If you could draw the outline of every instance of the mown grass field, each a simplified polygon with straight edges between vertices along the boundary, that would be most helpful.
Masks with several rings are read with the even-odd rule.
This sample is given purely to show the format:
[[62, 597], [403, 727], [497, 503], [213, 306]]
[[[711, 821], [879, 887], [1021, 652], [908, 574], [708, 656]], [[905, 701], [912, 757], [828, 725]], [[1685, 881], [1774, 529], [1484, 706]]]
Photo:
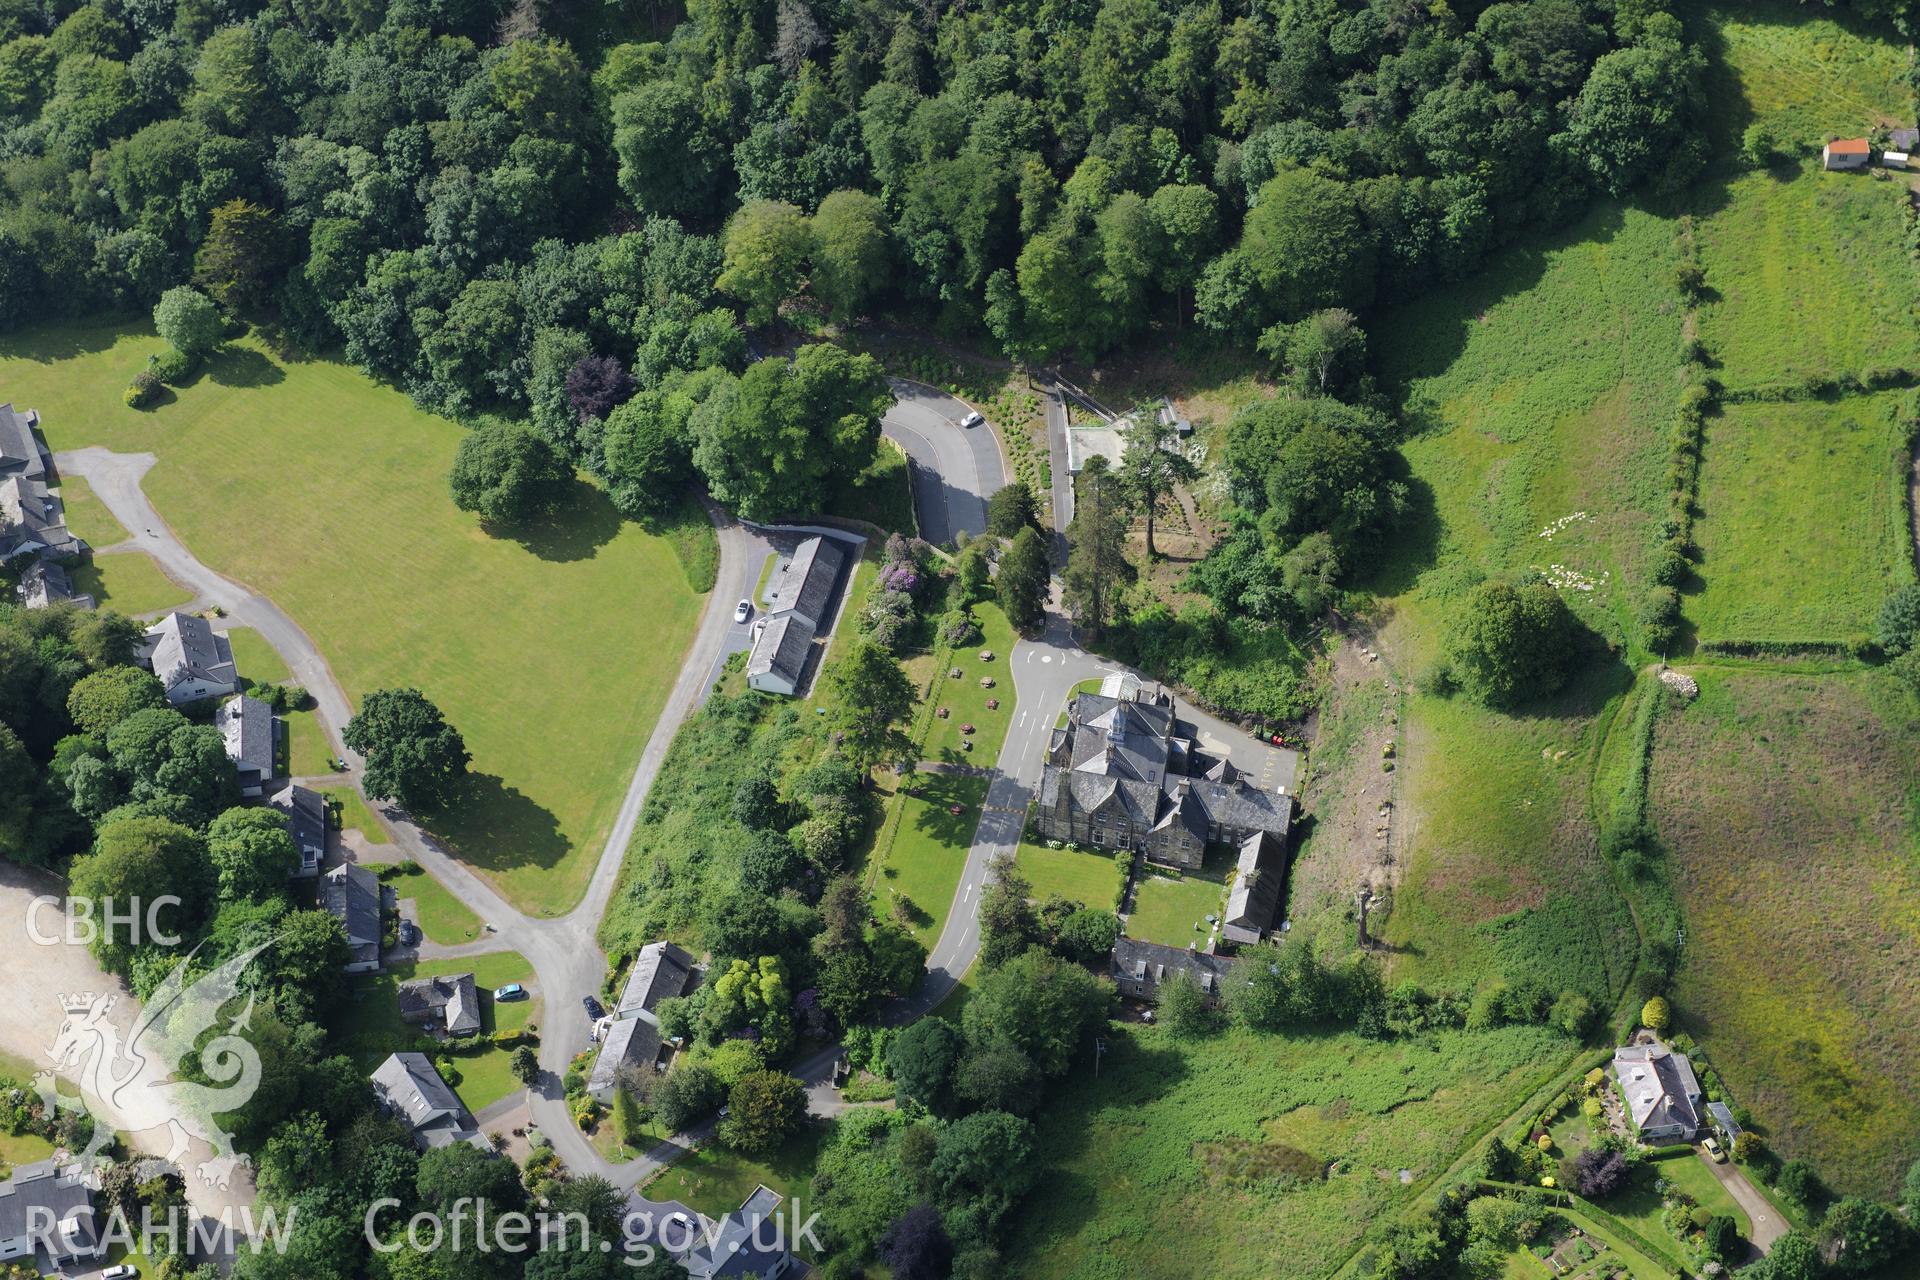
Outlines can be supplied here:
[[1702, 556], [1698, 571], [1705, 588], [1686, 605], [1701, 640], [1840, 640], [1869, 633], [1886, 594], [1912, 577], [1906, 491], [1908, 473], [1905, 419], [1912, 414], [1913, 394], [1902, 390], [1827, 402], [1734, 404], [1708, 423], [1695, 534]]
[[[455, 1054], [454, 1060], [461, 1078], [453, 1088], [470, 1111], [476, 1113], [521, 1087], [509, 1069], [511, 1051], [486, 1042], [497, 1032], [518, 1030], [539, 1019], [540, 993], [532, 985], [533, 971], [530, 962], [516, 952], [497, 952], [466, 958], [421, 961], [413, 965], [395, 965], [378, 974], [357, 979], [354, 1003], [344, 1017], [341, 1034], [357, 1063], [369, 1070], [395, 1050], [410, 1048], [425, 1032], [400, 1020], [396, 995], [399, 982], [417, 977], [444, 976], [473, 972], [480, 995], [482, 1026], [479, 1051]], [[533, 996], [529, 999], [496, 1004], [491, 993], [496, 987], [515, 982], [527, 985]]]
[[1033, 899], [1043, 901], [1054, 894], [1098, 909], [1112, 909], [1117, 892], [1120, 874], [1114, 854], [1092, 849], [1050, 849], [1043, 845], [1023, 840], [1016, 852], [1017, 869], [1029, 880]]
[[71, 574], [76, 590], [92, 596], [98, 606], [136, 617], [162, 613], [187, 605], [194, 593], [169, 577], [155, 560], [144, 552], [133, 550], [113, 554], [94, 556], [73, 568]]
[[1737, 1100], [1747, 1105], [1782, 1154], [1810, 1159], [1836, 1186], [1890, 1194], [1920, 1142], [1920, 862], [1916, 861], [1920, 771], [1911, 748], [1920, 720], [1908, 696], [1884, 672], [1807, 676], [1748, 669], [1699, 668], [1702, 696], [1683, 710], [1668, 710], [1658, 727], [1652, 785], [1653, 815], [1671, 858], [1687, 917], [1687, 942], [1674, 1000], [1681, 1025], [1711, 1045], [1714, 1062]]
[[1378, 1043], [1349, 1035], [1258, 1036], [1236, 1031], [1197, 1041], [1179, 1041], [1160, 1029], [1115, 1024], [1097, 1079], [1090, 1070], [1071, 1073], [1038, 1118], [1039, 1145], [1056, 1164], [1022, 1209], [1008, 1255], [1014, 1274], [1039, 1280], [1117, 1280], [1139, 1276], [1268, 1277], [1325, 1275], [1343, 1263], [1369, 1233], [1451, 1162], [1459, 1147], [1532, 1090], [1542, 1075], [1564, 1064], [1574, 1046], [1538, 1027], [1472, 1034], [1454, 1032]]
[[406, 869], [399, 863], [380, 868], [381, 879], [394, 891], [397, 899], [414, 901], [413, 909], [401, 912], [420, 927], [429, 941], [445, 946], [454, 946], [473, 941], [481, 936], [483, 922], [425, 869], [415, 865]]
[[1802, 384], [1809, 378], [1863, 375], [1872, 370], [1920, 368], [1920, 285], [1905, 253], [1901, 208], [1907, 192], [1907, 182], [1864, 173], [1824, 173], [1816, 155], [1769, 171], [1742, 175], [1727, 186], [1724, 206], [1701, 223], [1700, 254], [1711, 292], [1700, 312], [1700, 336], [1717, 364], [1716, 375], [1730, 391]]
[[[1017, 703], [1010, 673], [1010, 653], [1017, 637], [1000, 606], [990, 601], [976, 605], [973, 611], [983, 635], [981, 642], [954, 650], [947, 668], [938, 673], [930, 696], [937, 706], [920, 754], [923, 760], [990, 768], [995, 766]], [[981, 688], [982, 678], [993, 679], [993, 688]], [[946, 672], [957, 667], [961, 674], [955, 679]], [[974, 733], [964, 734], [963, 726], [972, 724]], [[950, 713], [943, 718], [936, 713], [942, 707]], [[971, 751], [962, 745], [969, 740], [974, 744]], [[987, 707], [988, 701], [999, 703], [993, 710]], [[981, 658], [990, 652], [990, 662]]]
[[871, 878], [873, 911], [884, 919], [900, 913], [919, 940], [930, 947], [936, 940], [952, 907], [988, 787], [987, 778], [923, 773], [908, 780], [914, 794], [902, 794], [886, 812], [885, 823], [878, 838], [881, 857]]
[[469, 795], [429, 823], [521, 907], [542, 915], [562, 912], [578, 899], [643, 743], [659, 714], [702, 607], [669, 541], [621, 519], [598, 489], [581, 482], [565, 523], [522, 539], [491, 535], [450, 503], [445, 477], [463, 428], [414, 408], [401, 394], [332, 361], [280, 362], [253, 345], [240, 344], [150, 414], [125, 409], [120, 392], [158, 342], [144, 323], [107, 323], [14, 334], [0, 346], [0, 373], [17, 403], [36, 407], [55, 450], [91, 444], [159, 455], [146, 491], [179, 535], [205, 562], [272, 597], [311, 634], [351, 696], [392, 685], [415, 685], [441, 705], [474, 754]]
[[1148, 868], [1135, 885], [1133, 908], [1124, 925], [1128, 936], [1175, 947], [1206, 946], [1211, 931], [1206, 916], [1220, 916], [1225, 900], [1225, 874], [1234, 865], [1222, 852], [1213, 852], [1202, 869], [1176, 877]]

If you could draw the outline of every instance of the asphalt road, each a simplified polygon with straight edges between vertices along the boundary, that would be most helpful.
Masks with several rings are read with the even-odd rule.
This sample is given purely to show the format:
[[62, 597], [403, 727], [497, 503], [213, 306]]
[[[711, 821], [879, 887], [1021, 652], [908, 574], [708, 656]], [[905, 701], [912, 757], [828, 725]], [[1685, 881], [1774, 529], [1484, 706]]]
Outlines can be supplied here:
[[883, 418], [883, 434], [901, 445], [909, 456], [916, 512], [922, 538], [937, 545], [949, 545], [958, 533], [980, 534], [986, 527], [986, 500], [1006, 484], [1006, 468], [994, 430], [989, 424], [969, 429], [958, 426], [972, 406], [928, 385], [901, 379], [890, 379], [897, 401]]

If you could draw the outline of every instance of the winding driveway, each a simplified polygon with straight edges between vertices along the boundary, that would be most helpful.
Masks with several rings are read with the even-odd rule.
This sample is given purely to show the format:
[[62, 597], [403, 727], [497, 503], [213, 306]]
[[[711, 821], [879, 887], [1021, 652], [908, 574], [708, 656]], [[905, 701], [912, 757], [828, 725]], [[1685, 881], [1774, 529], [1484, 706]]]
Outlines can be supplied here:
[[[711, 689], [712, 673], [742, 638], [732, 618], [733, 602], [750, 594], [770, 543], [710, 504], [720, 549], [715, 586], [666, 704], [641, 755], [582, 900], [565, 916], [547, 919], [525, 916], [396, 805], [374, 805], [405, 854], [421, 864], [489, 925], [489, 949], [518, 951], [534, 966], [533, 989], [546, 1001], [540, 1051], [541, 1079], [530, 1092], [530, 1117], [550, 1138], [567, 1166], [631, 1189], [708, 1135], [703, 1128], [662, 1144], [646, 1157], [616, 1166], [600, 1155], [572, 1121], [560, 1084], [573, 1058], [589, 1046], [587, 1021], [571, 1010], [580, 997], [602, 990], [607, 961], [596, 940], [597, 928], [619, 880], [624, 855], [652, 783], [678, 730]], [[294, 680], [308, 688], [332, 748], [349, 766], [340, 780], [360, 789], [365, 761], [345, 747], [340, 733], [352, 714], [351, 702], [310, 635], [269, 598], [216, 572], [200, 561], [167, 525], [144, 492], [141, 481], [158, 460], [151, 453], [123, 454], [92, 446], [55, 455], [60, 474], [84, 477], [138, 547], [147, 552], [204, 607], [219, 607], [232, 624], [256, 629], [286, 662]], [[946, 542], [956, 530], [982, 531], [987, 497], [1005, 483], [1005, 470], [992, 430], [958, 426], [970, 406], [920, 384], [899, 382], [897, 404], [883, 426], [914, 458], [915, 492], [924, 534]], [[943, 995], [977, 950], [977, 933], [942, 948], [953, 973], [939, 989]], [[834, 1057], [821, 1053], [797, 1071], [810, 1085], [825, 1077]]]

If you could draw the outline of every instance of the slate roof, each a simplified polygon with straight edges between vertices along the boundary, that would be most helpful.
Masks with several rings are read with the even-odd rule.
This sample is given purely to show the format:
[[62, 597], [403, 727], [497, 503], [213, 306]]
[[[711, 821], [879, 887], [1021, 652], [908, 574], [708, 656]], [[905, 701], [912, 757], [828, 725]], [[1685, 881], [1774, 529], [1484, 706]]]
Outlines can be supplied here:
[[1643, 1130], [1676, 1126], [1690, 1133], [1701, 1127], [1699, 1107], [1702, 1094], [1688, 1059], [1664, 1045], [1629, 1045], [1616, 1050], [1613, 1066], [1635, 1124]]
[[1193, 747], [1193, 727], [1178, 719], [1170, 698], [1127, 699], [1082, 692], [1069, 706], [1069, 726], [1052, 734], [1038, 800], [1044, 810], [1057, 805], [1062, 787], [1070, 791], [1076, 810], [1091, 815], [1113, 805], [1136, 826], [1159, 831], [1179, 823], [1204, 841], [1211, 826], [1270, 832], [1282, 846], [1291, 821], [1292, 799], [1248, 785], [1226, 761], [1210, 759]]
[[1254, 936], [1235, 940], [1255, 940], [1270, 928], [1278, 905], [1284, 870], [1284, 842], [1263, 831], [1257, 831], [1242, 842], [1235, 879], [1228, 895], [1222, 928]]
[[826, 621], [825, 612], [833, 597], [835, 587], [846, 558], [845, 553], [835, 540], [815, 536], [800, 543], [790, 559], [776, 574], [768, 595], [768, 612], [775, 615], [790, 611], [798, 614], [816, 629]]
[[1920, 128], [1903, 127], [1890, 130], [1889, 137], [1889, 146], [1891, 150], [1911, 153], [1920, 148]]
[[657, 1025], [649, 1019], [631, 1017], [616, 1019], [608, 1024], [589, 1079], [589, 1092], [596, 1095], [605, 1095], [614, 1088], [623, 1072], [627, 1070], [651, 1069], [658, 1059], [661, 1041]]
[[71, 577], [63, 567], [51, 561], [35, 560], [21, 574], [16, 594], [28, 608], [44, 608], [63, 601], [70, 601], [84, 608], [93, 608], [95, 603], [92, 596], [76, 592]]
[[154, 672], [169, 689], [186, 680], [199, 679], [214, 684], [237, 685], [238, 674], [227, 637], [215, 631], [206, 619], [173, 611], [146, 632], [152, 642], [151, 663]]
[[776, 674], [797, 686], [805, 669], [815, 634], [814, 628], [796, 613], [788, 612], [770, 618], [755, 641], [747, 663], [746, 672], [749, 680], [758, 675]]
[[722, 1277], [764, 1277], [781, 1275], [792, 1260], [778, 1229], [770, 1225], [761, 1229], [762, 1222], [775, 1216], [783, 1205], [780, 1195], [765, 1186], [757, 1186], [738, 1211], [723, 1218], [711, 1238], [705, 1235], [678, 1260], [694, 1280], [715, 1280]]
[[1736, 1121], [1729, 1107], [1724, 1102], [1710, 1102], [1706, 1103], [1706, 1110], [1712, 1119], [1726, 1134], [1730, 1140], [1739, 1137], [1743, 1131], [1741, 1127]]
[[78, 555], [82, 548], [66, 526], [61, 504], [41, 480], [21, 474], [10, 474], [0, 480], [0, 556], [11, 556], [30, 549], [36, 544], [48, 554], [59, 556]]
[[695, 968], [694, 957], [671, 942], [660, 941], [643, 948], [635, 959], [616, 1009], [616, 1018], [635, 1016], [652, 1022], [657, 1005], [663, 1000], [680, 996], [687, 990]]
[[36, 478], [44, 477], [47, 471], [47, 456], [33, 431], [34, 415], [16, 410], [10, 402], [0, 406], [0, 474], [17, 473]]
[[416, 1022], [435, 1021], [452, 1035], [471, 1035], [481, 1031], [480, 1003], [474, 974], [470, 972], [451, 976], [436, 976], [405, 981], [399, 984], [397, 995], [399, 1009], [403, 1019]]
[[1122, 936], [1116, 942], [1110, 961], [1112, 973], [1118, 979], [1145, 983], [1156, 988], [1172, 973], [1182, 971], [1190, 973], [1208, 995], [1216, 995], [1232, 963], [1222, 956], [1159, 944]]
[[486, 1144], [470, 1114], [425, 1055], [415, 1052], [390, 1054], [371, 1074], [370, 1079], [380, 1104], [412, 1129], [415, 1146], [422, 1150], [467, 1142], [484, 1148]]
[[92, 1190], [83, 1171], [76, 1166], [59, 1167], [52, 1159], [17, 1168], [9, 1179], [0, 1184], [0, 1241], [12, 1241], [46, 1229], [45, 1224], [73, 1222], [74, 1229], [65, 1241], [84, 1253], [93, 1253], [96, 1237], [92, 1222]]
[[224, 737], [227, 754], [244, 777], [250, 773], [262, 781], [274, 776], [274, 719], [271, 707], [265, 701], [241, 695], [222, 704], [215, 712], [214, 724]]
[[353, 963], [378, 962], [381, 933], [380, 925], [383, 888], [373, 872], [357, 864], [343, 863], [322, 877], [321, 898], [323, 907], [340, 919], [346, 934]]
[[291, 784], [269, 798], [266, 805], [288, 816], [290, 834], [302, 857], [303, 868], [316, 868], [325, 851], [326, 808], [324, 796], [305, 787]]

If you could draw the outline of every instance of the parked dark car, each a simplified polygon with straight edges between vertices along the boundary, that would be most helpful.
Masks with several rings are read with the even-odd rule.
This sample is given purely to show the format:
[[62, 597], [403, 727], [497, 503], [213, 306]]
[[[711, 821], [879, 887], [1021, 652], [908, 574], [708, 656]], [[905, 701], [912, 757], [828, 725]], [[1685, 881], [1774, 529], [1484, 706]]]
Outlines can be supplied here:
[[595, 997], [588, 995], [582, 997], [582, 1005], [589, 1019], [596, 1022], [604, 1016], [604, 1009]]

